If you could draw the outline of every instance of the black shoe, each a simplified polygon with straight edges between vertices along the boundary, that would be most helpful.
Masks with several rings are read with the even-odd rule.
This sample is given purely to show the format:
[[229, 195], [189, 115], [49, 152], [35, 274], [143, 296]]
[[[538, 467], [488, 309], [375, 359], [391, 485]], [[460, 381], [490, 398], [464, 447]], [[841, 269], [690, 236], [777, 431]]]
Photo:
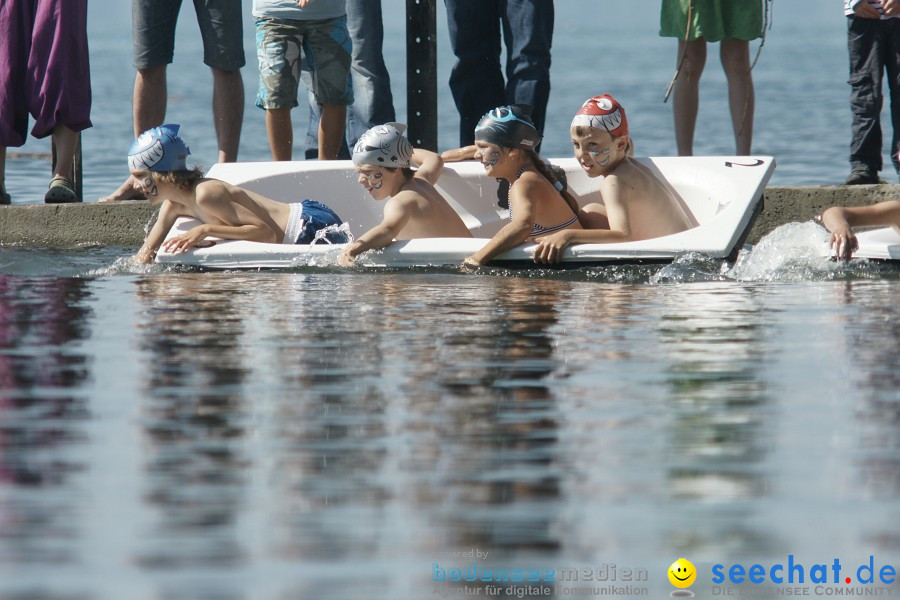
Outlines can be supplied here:
[[11, 196], [6, 191], [4, 187], [0, 184], [0, 205], [11, 205]]
[[879, 184], [879, 179], [877, 173], [874, 169], [866, 166], [857, 166], [852, 168], [850, 173], [845, 182], [845, 185], [847, 185]]
[[74, 189], [72, 182], [61, 175], [57, 175], [52, 178], [49, 188], [45, 196], [44, 202], [49, 204], [62, 203], [74, 203], [81, 202]]

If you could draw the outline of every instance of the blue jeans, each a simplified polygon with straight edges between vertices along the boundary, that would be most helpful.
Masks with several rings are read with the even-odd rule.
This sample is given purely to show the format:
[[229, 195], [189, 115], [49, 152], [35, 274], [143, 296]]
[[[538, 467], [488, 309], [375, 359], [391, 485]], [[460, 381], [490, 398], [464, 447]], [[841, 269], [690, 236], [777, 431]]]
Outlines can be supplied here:
[[[371, 127], [396, 120], [389, 75], [383, 58], [383, 28], [381, 0], [346, 0], [347, 24], [352, 44], [351, 77], [354, 101], [347, 109], [347, 121], [345, 142], [338, 158], [350, 159], [350, 153], [357, 140]], [[309, 97], [311, 114], [307, 137], [306, 158], [316, 158], [318, 151], [318, 128], [321, 111], [313, 96]]]
[[884, 97], [881, 80], [886, 71], [889, 90], [893, 133], [891, 148], [891, 155], [895, 170], [900, 172], [900, 160], [897, 155], [900, 150], [900, 19], [867, 19], [850, 16], [848, 20], [848, 46], [850, 62], [850, 75], [852, 119], [852, 135], [850, 149], [850, 167], [866, 166], [876, 171], [882, 170], [882, 132], [880, 118]]
[[[543, 133], [550, 88], [551, 45], [554, 20], [553, 0], [445, 0], [451, 45], [457, 61], [451, 73], [450, 86], [460, 117], [460, 146], [473, 144], [475, 126], [484, 114], [497, 106], [515, 103], [529, 104], [534, 107], [533, 120], [539, 132]], [[507, 56], [505, 85], [500, 63], [501, 28]]]

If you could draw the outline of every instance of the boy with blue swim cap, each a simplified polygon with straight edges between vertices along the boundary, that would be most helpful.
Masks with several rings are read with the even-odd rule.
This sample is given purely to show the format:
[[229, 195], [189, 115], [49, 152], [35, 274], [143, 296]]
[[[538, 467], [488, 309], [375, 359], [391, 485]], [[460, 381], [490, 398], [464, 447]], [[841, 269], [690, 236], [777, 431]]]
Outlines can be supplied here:
[[[128, 152], [128, 165], [140, 191], [153, 203], [161, 204], [159, 215], [135, 259], [142, 263], [151, 263], [160, 247], [177, 254], [191, 249], [208, 237], [274, 243], [307, 244], [319, 241], [316, 235], [320, 230], [343, 224], [341, 219], [324, 204], [310, 200], [293, 203], [280, 202], [220, 180], [204, 177], [199, 167], [187, 168], [187, 159], [191, 151], [178, 134], [180, 126], [176, 124], [165, 124], [146, 131], [135, 140]], [[183, 216], [198, 219], [203, 223], [184, 234], [165, 240], [176, 219]], [[336, 227], [324, 235], [324, 243], [347, 243], [348, 235]]]
[[[360, 138], [354, 148], [352, 158], [358, 174], [358, 181], [376, 201], [386, 200], [382, 222], [362, 235], [344, 249], [338, 260], [340, 266], [352, 266], [357, 256], [365, 251], [384, 248], [394, 241], [432, 237], [472, 237], [470, 232], [461, 218], [433, 186], [443, 170], [443, 160], [436, 154], [427, 150], [414, 148], [404, 134], [406, 126], [400, 123], [387, 123], [369, 129]], [[414, 162], [419, 166], [415, 171], [410, 167]]]

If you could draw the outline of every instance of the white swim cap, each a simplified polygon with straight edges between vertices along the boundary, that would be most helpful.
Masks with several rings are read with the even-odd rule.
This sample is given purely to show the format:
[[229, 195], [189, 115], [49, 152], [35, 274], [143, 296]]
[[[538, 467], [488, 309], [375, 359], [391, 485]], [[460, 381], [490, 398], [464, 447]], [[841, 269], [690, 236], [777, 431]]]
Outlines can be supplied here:
[[359, 165], [372, 165], [393, 168], [410, 166], [410, 161], [413, 151], [413, 146], [403, 134], [407, 127], [400, 123], [392, 122], [370, 128], [362, 135], [353, 149], [353, 163]]

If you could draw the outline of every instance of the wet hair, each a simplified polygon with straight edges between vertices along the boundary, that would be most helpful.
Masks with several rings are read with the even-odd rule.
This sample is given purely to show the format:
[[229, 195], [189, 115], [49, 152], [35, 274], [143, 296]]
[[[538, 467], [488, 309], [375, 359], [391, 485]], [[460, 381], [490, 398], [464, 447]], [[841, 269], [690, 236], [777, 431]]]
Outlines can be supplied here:
[[547, 164], [534, 150], [524, 150], [526, 157], [531, 161], [537, 172], [547, 179], [559, 193], [581, 223], [580, 211], [580, 207], [577, 201], [567, 189], [567, 178], [563, 169], [557, 166]]
[[382, 167], [387, 171], [394, 172], [400, 170], [404, 177], [408, 179], [412, 178], [415, 174], [416, 171], [409, 167]]
[[160, 172], [150, 171], [150, 172], [157, 182], [161, 182], [174, 185], [177, 189], [187, 190], [196, 184], [199, 180], [203, 178], [203, 173], [200, 167], [196, 166], [190, 170], [180, 170]]

